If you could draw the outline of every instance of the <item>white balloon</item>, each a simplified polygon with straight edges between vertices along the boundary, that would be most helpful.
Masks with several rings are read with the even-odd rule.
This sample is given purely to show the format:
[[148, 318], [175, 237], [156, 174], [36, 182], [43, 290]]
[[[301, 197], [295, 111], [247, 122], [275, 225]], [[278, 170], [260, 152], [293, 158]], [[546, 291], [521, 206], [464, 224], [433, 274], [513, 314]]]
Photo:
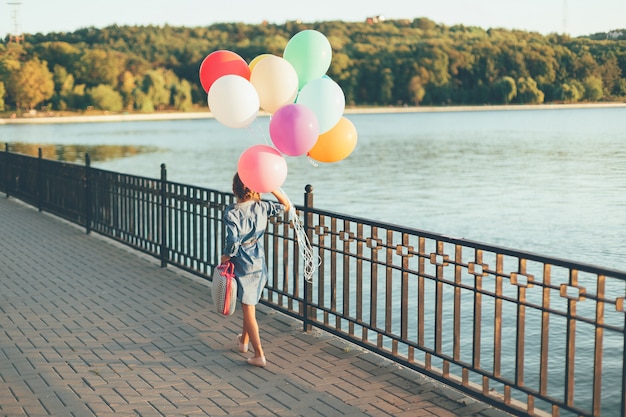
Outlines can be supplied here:
[[283, 58], [273, 55], [269, 55], [260, 60], [254, 66], [250, 77], [250, 81], [257, 91], [260, 101], [260, 107], [269, 113], [273, 113], [284, 105], [293, 103], [296, 97], [298, 90], [298, 79], [296, 71], [290, 63]]
[[259, 110], [259, 97], [253, 85], [246, 79], [240, 76], [229, 74], [218, 78], [209, 89], [207, 100], [209, 108], [216, 120], [227, 127], [236, 128], [244, 128], [250, 125], [257, 117]]

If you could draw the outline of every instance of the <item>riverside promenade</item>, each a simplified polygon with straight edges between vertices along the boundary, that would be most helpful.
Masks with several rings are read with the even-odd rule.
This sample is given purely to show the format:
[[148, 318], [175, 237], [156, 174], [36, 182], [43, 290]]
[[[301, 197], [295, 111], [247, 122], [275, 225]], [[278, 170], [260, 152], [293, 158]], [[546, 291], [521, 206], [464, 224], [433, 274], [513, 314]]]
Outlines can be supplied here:
[[317, 331], [302, 333], [302, 323], [260, 305], [258, 316], [268, 363], [267, 368], [255, 368], [244, 363], [247, 355], [237, 352], [235, 338], [241, 323], [241, 311], [226, 319], [213, 310], [209, 282], [174, 268], [160, 268], [158, 261], [93, 233], [88, 235], [80, 228], [1, 194], [0, 199], [0, 416], [360, 416], [473, 416], [496, 417], [507, 415], [415, 372], [399, 366], [333, 336]]

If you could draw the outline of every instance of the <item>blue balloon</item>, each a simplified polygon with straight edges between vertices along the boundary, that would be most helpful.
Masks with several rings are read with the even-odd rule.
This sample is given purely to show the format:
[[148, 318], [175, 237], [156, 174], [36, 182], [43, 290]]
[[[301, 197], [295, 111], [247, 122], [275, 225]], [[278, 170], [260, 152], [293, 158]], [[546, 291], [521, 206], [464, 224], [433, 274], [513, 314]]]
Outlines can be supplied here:
[[297, 97], [296, 103], [305, 105], [313, 111], [317, 117], [321, 134], [326, 132], [333, 128], [340, 120], [345, 110], [345, 96], [340, 86], [334, 81], [327, 77], [322, 77], [309, 82], [302, 88]]

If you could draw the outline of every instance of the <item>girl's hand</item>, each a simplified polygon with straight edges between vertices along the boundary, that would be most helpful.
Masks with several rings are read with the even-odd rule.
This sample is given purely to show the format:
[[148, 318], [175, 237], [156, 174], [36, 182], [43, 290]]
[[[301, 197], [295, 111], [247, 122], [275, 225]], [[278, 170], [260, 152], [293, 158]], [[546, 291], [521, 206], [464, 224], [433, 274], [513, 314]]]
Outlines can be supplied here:
[[275, 190], [271, 192], [275, 197], [278, 201], [280, 203], [285, 207], [285, 212], [288, 212], [290, 209], [290, 202], [288, 198], [282, 193], [278, 190]]
[[219, 263], [223, 264], [229, 262], [231, 258], [230, 257], [226, 255], [222, 255], [221, 258], [221, 262]]

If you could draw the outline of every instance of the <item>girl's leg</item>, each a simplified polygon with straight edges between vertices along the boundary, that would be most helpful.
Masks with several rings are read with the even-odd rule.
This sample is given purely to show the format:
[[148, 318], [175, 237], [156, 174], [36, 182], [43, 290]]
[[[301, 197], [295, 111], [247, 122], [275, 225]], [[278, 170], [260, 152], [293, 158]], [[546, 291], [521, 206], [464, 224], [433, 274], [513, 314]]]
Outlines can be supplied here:
[[252, 346], [254, 350], [254, 358], [260, 358], [265, 356], [261, 345], [258, 323], [256, 319], [255, 305], [242, 304], [243, 316], [244, 321], [243, 325], [242, 342], [249, 342]]
[[246, 314], [245, 308], [247, 305], [242, 303], [242, 310], [244, 315], [243, 319], [243, 323], [241, 337], [237, 339], [239, 343], [244, 345], [247, 346], [250, 342], [250, 336], [248, 332], [246, 324], [247, 322]]

